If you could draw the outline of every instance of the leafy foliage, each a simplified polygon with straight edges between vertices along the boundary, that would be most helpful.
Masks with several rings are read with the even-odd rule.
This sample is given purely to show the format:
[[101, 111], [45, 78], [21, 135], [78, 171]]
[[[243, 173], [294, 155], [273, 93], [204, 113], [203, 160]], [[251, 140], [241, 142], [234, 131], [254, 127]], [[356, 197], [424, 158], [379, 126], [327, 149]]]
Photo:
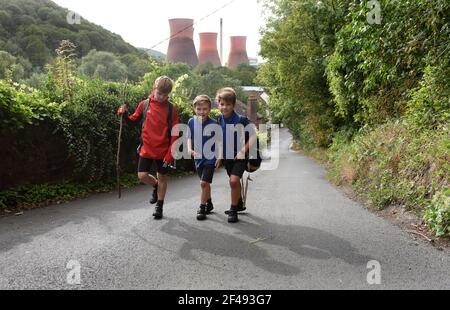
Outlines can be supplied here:
[[[78, 198], [84, 197], [91, 193], [111, 192], [110, 191], [116, 188], [116, 180], [114, 179], [104, 181], [87, 183], [65, 182], [57, 184], [43, 184], [28, 186], [22, 186], [5, 190], [0, 192], [0, 208], [25, 208], [59, 202], [58, 203], [69, 201]], [[121, 185], [125, 187], [138, 186], [139, 182], [134, 174], [128, 174], [121, 177]]]
[[92, 78], [105, 80], [112, 81], [121, 81], [125, 80], [125, 77], [128, 77], [127, 68], [119, 59], [118, 57], [111, 53], [93, 50], [91, 50], [87, 56], [82, 59], [81, 65], [79, 69], [80, 73]]
[[426, 217], [432, 229], [441, 234], [448, 220], [441, 193], [448, 187], [449, 173], [449, 128], [450, 112], [449, 63], [450, 55], [448, 14], [450, 7], [449, 1], [431, 0], [381, 0], [381, 23], [370, 23], [369, 0], [354, 0], [348, 1], [328, 0], [264, 0], [268, 16], [261, 43], [263, 56], [268, 60], [259, 70], [257, 80], [267, 88], [271, 96], [270, 106], [275, 120], [286, 125], [303, 148], [310, 153], [315, 149], [328, 148], [328, 158], [331, 165], [330, 178], [338, 184], [349, 184], [373, 205], [380, 208], [393, 204], [404, 204], [409, 208], [419, 210], [429, 205]]
[[[141, 51], [127, 43], [119, 36], [108, 31], [82, 18], [80, 24], [69, 24], [67, 18], [69, 11], [60, 7], [50, 0], [35, 1], [25, 0], [0, 0], [0, 49], [18, 58], [16, 71], [14, 75], [15, 81], [30, 77], [33, 72], [41, 73], [45, 66], [57, 57], [55, 51], [62, 40], [68, 40], [76, 46], [74, 53], [76, 59], [80, 59], [88, 55], [91, 50], [103, 51], [111, 53], [118, 57], [123, 64], [120, 69], [125, 70], [129, 80], [137, 81], [143, 77], [145, 70], [140, 68], [148, 68], [147, 62], [149, 57], [145, 51]], [[98, 76], [107, 75], [108, 67], [98, 69]], [[0, 75], [2, 67], [0, 63]], [[23, 73], [19, 70], [23, 67]]]
[[320, 6], [316, 1], [265, 1], [266, 6], [271, 9], [272, 17], [268, 21], [261, 43], [262, 48], [261, 55], [269, 60], [259, 70], [257, 81], [268, 88], [271, 98], [271, 107], [276, 118], [286, 124], [304, 147], [325, 146], [329, 145], [333, 131], [341, 119], [335, 117], [327, 82], [324, 76], [326, 65], [326, 57], [332, 53], [334, 44], [334, 35], [337, 25], [341, 24], [346, 1], [323, 1]]
[[367, 198], [370, 204], [379, 208], [383, 208], [391, 204], [401, 204], [412, 210], [419, 210], [430, 203], [431, 197], [444, 188], [449, 186], [450, 158], [448, 132], [443, 130], [437, 132], [433, 130], [425, 130], [418, 132], [407, 127], [407, 122], [398, 120], [384, 124], [373, 130], [366, 128], [359, 133], [350, 141], [344, 132], [336, 136], [333, 144], [329, 150], [329, 160], [332, 165], [330, 176], [335, 183], [353, 185], [356, 192]]
[[331, 92], [333, 93], [337, 113], [351, 121], [356, 122], [360, 127], [369, 124], [380, 124], [391, 118], [397, 118], [405, 114], [410, 94], [409, 89], [417, 87], [427, 65], [435, 65], [441, 58], [448, 59], [450, 55], [448, 47], [448, 39], [450, 35], [446, 13], [450, 7], [447, 1], [429, 1], [425, 0], [411, 1], [403, 0], [395, 1], [381, 0], [382, 23], [370, 25], [367, 21], [367, 1], [351, 1], [345, 24], [336, 35], [337, 40], [335, 50], [329, 61], [327, 72]]
[[437, 236], [450, 236], [450, 191], [448, 188], [443, 191], [435, 194], [429, 207], [424, 210], [424, 218], [430, 228], [435, 231]]
[[411, 99], [408, 103], [408, 108], [407, 115], [412, 125], [420, 129], [427, 128], [437, 128], [448, 125], [450, 118], [450, 69], [449, 58], [444, 59], [438, 64], [434, 66], [427, 66], [424, 70], [424, 76], [417, 88], [412, 91]]
[[55, 119], [59, 112], [59, 108], [55, 103], [49, 102], [49, 100], [42, 98], [38, 92], [23, 85], [15, 84], [11, 84], [4, 80], [0, 80], [0, 134], [7, 134], [7, 132], [13, 131], [22, 128], [27, 125], [38, 124], [39, 121], [46, 119]]
[[15, 57], [9, 53], [5, 51], [0, 51], [0, 79], [11, 79], [15, 81], [18, 81], [28, 76], [29, 72], [30, 72], [32, 67], [30, 63], [25, 59], [21, 57]]

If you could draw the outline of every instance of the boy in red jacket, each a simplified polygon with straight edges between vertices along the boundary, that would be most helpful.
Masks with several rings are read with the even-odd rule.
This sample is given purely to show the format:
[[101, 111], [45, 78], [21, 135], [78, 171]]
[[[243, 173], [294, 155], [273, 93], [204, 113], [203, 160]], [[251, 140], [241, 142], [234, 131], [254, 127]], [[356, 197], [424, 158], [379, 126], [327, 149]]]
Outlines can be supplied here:
[[[177, 139], [178, 135], [175, 131], [179, 121], [177, 109], [173, 104], [169, 102], [169, 95], [173, 88], [174, 82], [165, 75], [156, 79], [152, 92], [147, 100], [141, 102], [134, 113], [129, 117], [127, 105], [122, 105], [118, 111], [118, 115], [124, 115], [127, 123], [131, 125], [142, 125], [141, 145], [138, 151], [139, 153], [138, 176], [139, 180], [145, 184], [153, 186], [153, 193], [150, 203], [156, 204], [155, 211], [153, 215], [155, 219], [161, 219], [163, 216], [163, 209], [164, 201], [167, 189], [167, 179], [168, 167], [174, 160], [172, 153], [172, 147]], [[150, 175], [151, 166], [155, 163], [157, 168], [157, 177]], [[147, 108], [145, 117], [143, 111]]]

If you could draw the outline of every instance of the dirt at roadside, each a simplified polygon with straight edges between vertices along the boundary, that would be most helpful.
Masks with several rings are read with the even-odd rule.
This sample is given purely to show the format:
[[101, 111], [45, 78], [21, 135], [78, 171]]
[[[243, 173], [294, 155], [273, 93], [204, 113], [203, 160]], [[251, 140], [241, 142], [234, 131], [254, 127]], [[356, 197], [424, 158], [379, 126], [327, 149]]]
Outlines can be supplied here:
[[[403, 206], [397, 205], [393, 205], [381, 210], [375, 208], [368, 205], [366, 201], [355, 193], [351, 187], [347, 186], [337, 186], [337, 188], [343, 192], [345, 196], [361, 204], [367, 210], [388, 221], [394, 225], [399, 227], [410, 235], [414, 243], [418, 245], [419, 242], [432, 244], [438, 251], [444, 251], [450, 254], [450, 237], [436, 237], [432, 231], [427, 227], [421, 216], [413, 211], [409, 211]], [[290, 149], [299, 153], [302, 155], [314, 160], [321, 165], [327, 167], [323, 160], [322, 161], [304, 153], [299, 146], [292, 144]]]
[[404, 206], [398, 205], [393, 205], [381, 210], [379, 210], [369, 205], [362, 198], [357, 196], [351, 188], [347, 186], [340, 186], [339, 189], [349, 198], [363, 205], [366, 210], [388, 221], [409, 234], [414, 242], [418, 245], [419, 242], [428, 243], [434, 246], [437, 250], [444, 251], [450, 254], [450, 237], [436, 237], [432, 231], [427, 227], [424, 221], [419, 214], [417, 214], [413, 211], [407, 210]]

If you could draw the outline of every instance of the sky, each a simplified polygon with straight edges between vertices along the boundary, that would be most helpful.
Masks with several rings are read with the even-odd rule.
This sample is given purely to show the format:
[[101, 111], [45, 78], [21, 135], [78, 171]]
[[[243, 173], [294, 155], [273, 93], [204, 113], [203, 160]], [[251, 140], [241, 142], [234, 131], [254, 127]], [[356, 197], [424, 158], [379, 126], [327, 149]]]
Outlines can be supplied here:
[[194, 41], [198, 53], [199, 45], [199, 32], [220, 32], [220, 18], [223, 18], [224, 28], [223, 33], [224, 37], [223, 42], [224, 58], [228, 58], [230, 36], [247, 36], [247, 51], [249, 57], [258, 57], [260, 34], [260, 29], [264, 24], [262, 5], [255, 0], [150, 0], [53, 0], [51, 1], [78, 14], [83, 18], [121, 36], [126, 41], [136, 47], [151, 48], [166, 54], [170, 32], [168, 20], [174, 18], [187, 18], [194, 19]]

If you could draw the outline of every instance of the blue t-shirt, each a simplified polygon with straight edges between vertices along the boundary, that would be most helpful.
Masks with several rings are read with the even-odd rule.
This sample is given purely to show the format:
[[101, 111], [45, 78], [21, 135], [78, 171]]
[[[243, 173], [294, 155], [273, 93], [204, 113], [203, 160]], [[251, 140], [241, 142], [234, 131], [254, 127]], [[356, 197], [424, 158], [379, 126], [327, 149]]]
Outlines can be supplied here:
[[[205, 127], [209, 125], [218, 125], [217, 121], [210, 118], [203, 122], [199, 121], [197, 117], [194, 117], [189, 120], [188, 125], [189, 127], [188, 138], [192, 139], [192, 147], [195, 152], [202, 155], [202, 159], [195, 159], [195, 164], [197, 168], [210, 165], [214, 166], [216, 162], [216, 154], [215, 156], [216, 148], [214, 144], [206, 150], [204, 148], [206, 143], [215, 136], [215, 132], [213, 130], [211, 133], [205, 132]], [[196, 131], [198, 132], [197, 135], [201, 136], [201, 142], [196, 136]], [[213, 126], [208, 128], [213, 129]], [[202, 151], [205, 150], [205, 152]]]
[[[226, 119], [222, 114], [218, 120], [223, 132], [223, 155], [225, 159], [234, 159], [238, 153], [244, 145], [244, 143], [248, 141], [249, 137], [256, 133], [255, 127], [251, 126], [247, 127], [252, 122], [246, 117], [242, 116], [235, 112], [233, 112], [233, 115]], [[238, 138], [238, 133], [234, 131], [234, 143], [229, 145], [233, 145], [233, 149], [228, 155], [227, 150], [227, 130], [231, 129], [226, 125], [231, 125], [235, 126], [238, 124], [242, 124], [244, 128], [248, 129], [249, 131], [245, 133], [245, 139], [242, 133]], [[240, 138], [242, 144], [238, 145], [238, 139]]]

